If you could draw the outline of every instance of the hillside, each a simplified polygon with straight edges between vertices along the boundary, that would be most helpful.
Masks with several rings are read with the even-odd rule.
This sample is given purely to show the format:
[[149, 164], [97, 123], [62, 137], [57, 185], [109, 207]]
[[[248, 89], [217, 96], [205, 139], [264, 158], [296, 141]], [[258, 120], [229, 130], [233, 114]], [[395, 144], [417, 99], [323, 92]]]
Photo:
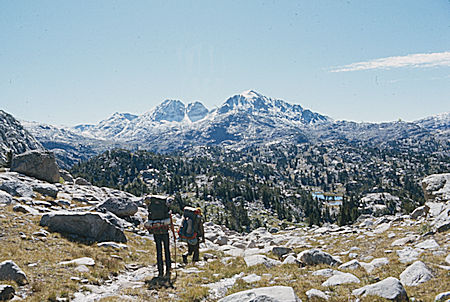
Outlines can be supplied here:
[[12, 154], [19, 154], [28, 151], [28, 150], [43, 149], [42, 145], [22, 126], [20, 122], [11, 115], [7, 113], [0, 109], [0, 167], [8, 164], [11, 159]]
[[[438, 297], [448, 297], [450, 259], [448, 255], [449, 227], [448, 191], [450, 178], [448, 174], [428, 176], [422, 182], [428, 201], [425, 207], [419, 208], [411, 215], [386, 215], [378, 218], [371, 216], [361, 217], [355, 224], [342, 227], [332, 224], [321, 227], [296, 224], [283, 230], [269, 232], [263, 227], [248, 233], [239, 233], [209, 222], [205, 224], [206, 244], [201, 246], [202, 261], [195, 264], [179, 265], [180, 255], [186, 248], [184, 244], [177, 242], [177, 265], [170, 281], [163, 282], [156, 278], [154, 242], [141, 227], [146, 211], [140, 199], [121, 191], [84, 184], [66, 183], [53, 185], [11, 172], [0, 172], [0, 223], [2, 227], [0, 257], [0, 294], [6, 301], [14, 297], [28, 301], [241, 301], [245, 295], [269, 297], [282, 301], [314, 300], [345, 301], [359, 298], [363, 301], [384, 301], [388, 298], [397, 301], [431, 301]], [[113, 221], [117, 231], [124, 234], [126, 243], [112, 242], [85, 236], [103, 235], [92, 231], [84, 232], [79, 229], [80, 222], [93, 216], [101, 218], [100, 222]], [[111, 198], [120, 198], [124, 203], [138, 205], [128, 214], [117, 212], [114, 208], [98, 213], [104, 201]], [[44, 222], [58, 215], [62, 216], [65, 232], [58, 231], [57, 224], [50, 228]], [[4, 270], [13, 267], [13, 272], [5, 276]], [[22, 187], [15, 193], [10, 188]], [[76, 224], [70, 217], [78, 217]], [[243, 290], [254, 291], [250, 295]]]

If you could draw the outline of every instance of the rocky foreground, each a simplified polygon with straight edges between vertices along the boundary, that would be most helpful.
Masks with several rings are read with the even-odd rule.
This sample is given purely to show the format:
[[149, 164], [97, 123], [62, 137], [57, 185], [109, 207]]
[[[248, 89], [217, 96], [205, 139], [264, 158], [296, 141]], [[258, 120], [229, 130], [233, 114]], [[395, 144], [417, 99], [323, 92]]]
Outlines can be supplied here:
[[[389, 300], [398, 301], [448, 301], [450, 297], [450, 232], [450, 207], [449, 200], [450, 174], [433, 175], [423, 180], [423, 185], [428, 202], [409, 215], [385, 216], [381, 217], [361, 216], [355, 225], [340, 227], [331, 224], [319, 227], [292, 226], [282, 230], [260, 228], [248, 234], [240, 234], [209, 222], [205, 224], [206, 243], [201, 245], [203, 261], [185, 266], [177, 265], [170, 283], [161, 284], [155, 281], [155, 258], [152, 238], [141, 227], [147, 214], [141, 198], [121, 191], [93, 186], [84, 180], [64, 175], [65, 182], [51, 183], [21, 174], [4, 170], [0, 176], [0, 300], [61, 301], [97, 301], [103, 299], [110, 301], [150, 301], [154, 300], [193, 301], [359, 301]], [[178, 242], [178, 262], [184, 246]]]

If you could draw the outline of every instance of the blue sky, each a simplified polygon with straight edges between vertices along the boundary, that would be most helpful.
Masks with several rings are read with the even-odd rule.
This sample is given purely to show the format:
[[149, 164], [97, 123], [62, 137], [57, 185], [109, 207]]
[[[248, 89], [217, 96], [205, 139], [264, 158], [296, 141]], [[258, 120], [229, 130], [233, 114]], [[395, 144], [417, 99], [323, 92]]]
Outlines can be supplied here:
[[21, 119], [61, 125], [96, 123], [117, 111], [142, 114], [168, 98], [181, 100], [187, 103], [198, 99], [211, 109], [221, 104], [230, 96], [251, 88], [265, 95], [286, 100], [337, 119], [380, 122], [401, 119], [412, 120], [450, 110], [450, 2], [446, 0], [430, 0], [300, 1], [4, 1], [0, 2], [0, 108]]

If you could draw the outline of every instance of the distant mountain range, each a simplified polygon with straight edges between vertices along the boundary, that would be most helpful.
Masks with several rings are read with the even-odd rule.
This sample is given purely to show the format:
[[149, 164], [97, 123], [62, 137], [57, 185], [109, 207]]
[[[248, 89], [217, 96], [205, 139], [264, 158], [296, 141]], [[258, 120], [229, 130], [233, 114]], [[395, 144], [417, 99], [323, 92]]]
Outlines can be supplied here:
[[114, 147], [121, 147], [129, 149], [145, 149], [158, 152], [169, 152], [204, 145], [217, 145], [233, 149], [240, 149], [252, 146], [286, 143], [314, 143], [337, 140], [341, 142], [378, 144], [407, 139], [417, 141], [432, 139], [448, 144], [450, 129], [450, 113], [445, 113], [435, 116], [425, 118], [415, 122], [361, 123], [345, 121], [335, 121], [331, 118], [304, 108], [297, 104], [291, 104], [283, 100], [267, 97], [253, 90], [249, 90], [228, 98], [220, 107], [210, 111], [200, 102], [185, 104], [178, 100], [166, 100], [151, 110], [140, 115], [125, 113], [116, 113], [95, 125], [80, 125], [70, 128], [60, 128], [53, 126], [27, 122], [22, 122], [44, 147], [54, 150], [62, 165], [70, 166], [77, 161]]

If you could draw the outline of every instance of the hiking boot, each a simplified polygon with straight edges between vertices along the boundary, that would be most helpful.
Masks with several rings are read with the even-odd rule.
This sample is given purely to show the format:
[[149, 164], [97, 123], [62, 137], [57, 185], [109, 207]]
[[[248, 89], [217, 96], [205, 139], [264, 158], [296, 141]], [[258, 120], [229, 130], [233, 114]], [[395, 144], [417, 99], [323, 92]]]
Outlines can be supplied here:
[[188, 263], [188, 258], [187, 260], [188, 256], [186, 255], [182, 255], [183, 263], [186, 264]]
[[171, 273], [169, 269], [168, 272], [167, 270], [164, 276], [164, 278], [170, 280]]

